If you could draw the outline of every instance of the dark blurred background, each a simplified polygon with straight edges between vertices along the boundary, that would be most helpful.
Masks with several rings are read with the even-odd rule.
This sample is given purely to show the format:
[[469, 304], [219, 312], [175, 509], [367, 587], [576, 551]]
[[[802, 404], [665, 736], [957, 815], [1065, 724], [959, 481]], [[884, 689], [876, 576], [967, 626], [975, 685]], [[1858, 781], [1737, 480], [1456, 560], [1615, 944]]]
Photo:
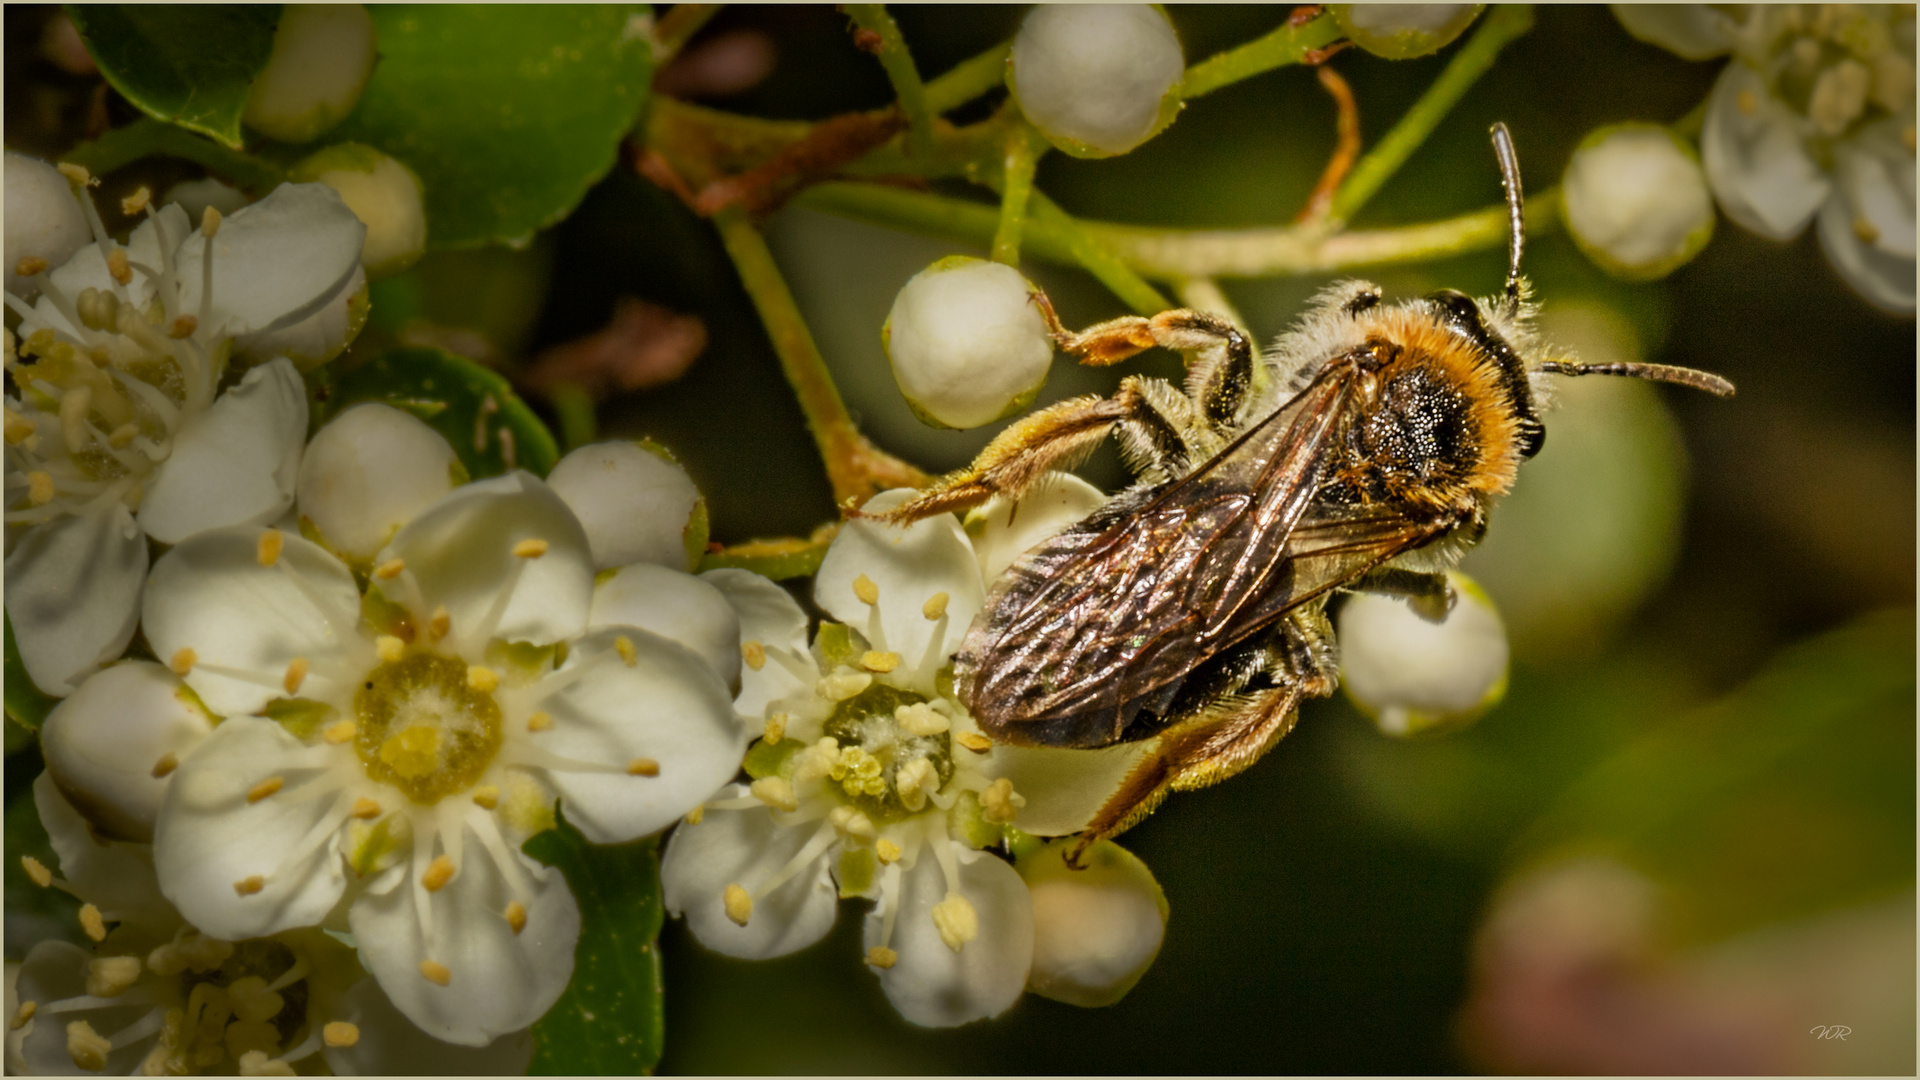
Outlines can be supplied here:
[[[859, 958], [859, 910], [848, 904], [827, 941], [779, 962], [739, 963], [708, 954], [675, 922], [666, 929], [667, 1073], [1446, 1073], [1466, 1071], [1909, 1071], [1913, 1065], [1915, 323], [1873, 310], [1830, 270], [1811, 232], [1786, 245], [1760, 240], [1724, 219], [1702, 255], [1661, 282], [1627, 285], [1604, 276], [1557, 229], [1531, 238], [1527, 256], [1548, 337], [1590, 360], [1639, 358], [1718, 371], [1740, 387], [1733, 401], [1617, 380], [1569, 386], [1546, 443], [1468, 566], [1506, 613], [1515, 658], [1507, 700], [1462, 734], [1402, 741], [1383, 736], [1343, 698], [1309, 703], [1297, 731], [1256, 767], [1222, 787], [1177, 797], [1123, 839], [1158, 875], [1173, 911], [1159, 962], [1118, 1006], [1088, 1011], [1029, 996], [1002, 1019], [953, 1031], [917, 1030], [897, 1018]], [[603, 404], [602, 432], [655, 438], [678, 454], [708, 497], [716, 541], [805, 534], [834, 514], [826, 482], [768, 343], [711, 228], [646, 181], [618, 170], [528, 250], [434, 254], [375, 298], [375, 323], [417, 317], [475, 332], [509, 366], [603, 328], [623, 296], [700, 318], [709, 344], [677, 381]], [[1488, 124], [1510, 124], [1530, 190], [1553, 186], [1578, 140], [1601, 123], [1678, 120], [1706, 96], [1721, 62], [1690, 63], [1628, 37], [1604, 7], [1548, 7], [1352, 224], [1374, 228], [1450, 216], [1498, 201]], [[1036, 182], [1073, 214], [1128, 223], [1219, 227], [1284, 224], [1298, 211], [1333, 146], [1333, 106], [1307, 69], [1289, 67], [1193, 102], [1168, 131], [1124, 159], [1092, 162], [1046, 157]], [[956, 244], [790, 208], [768, 226], [776, 253], [853, 410], [879, 445], [931, 470], [961, 465], [994, 431], [936, 432], [913, 420], [889, 378], [878, 329], [901, 283]], [[1602, 850], [1664, 889], [1657, 926], [1606, 965], [1604, 1002], [1551, 983], [1552, 1023], [1500, 1005], [1528, 973], [1477, 932], [1522, 879], [1560, 850]], [[810, 120], [890, 101], [888, 82], [830, 6], [728, 7], [693, 42], [753, 40], [772, 66], [756, 85], [703, 103], [758, 115]], [[7, 146], [56, 155], [91, 110], [127, 108], [48, 59], [45, 10], [8, 9]], [[1012, 34], [1022, 7], [901, 6], [894, 11], [921, 71], [931, 76]], [[1430, 83], [1457, 45], [1434, 57], [1392, 63], [1350, 50], [1330, 62], [1352, 83], [1369, 146]], [[1855, 1028], [1846, 1045], [1810, 1046], [1794, 1004], [1746, 1009], [1736, 988], [1808, 986], [1837, 987], [1817, 1002], [1879, 1001], [1882, 1019], [1826, 1017]], [[1172, 6], [1190, 63], [1266, 32], [1287, 16], [1284, 6]], [[1484, 294], [1499, 287], [1505, 256], [1494, 252], [1368, 274], [1398, 297], [1446, 285]], [[1324, 278], [1222, 283], [1262, 338], [1281, 332]], [[1071, 326], [1124, 313], [1118, 301], [1077, 270], [1027, 262]], [[1620, 1001], [1653, 1002], [1682, 1029], [1637, 1057], [1607, 1056]], [[1178, 360], [1160, 353], [1107, 373], [1060, 367], [1041, 401], [1108, 388], [1125, 372], [1176, 373]], [[1543, 950], [1612, 908], [1577, 899], [1543, 934]], [[1110, 454], [1084, 472], [1109, 490], [1125, 478]], [[1724, 1043], [1762, 1056], [1684, 1056]]]

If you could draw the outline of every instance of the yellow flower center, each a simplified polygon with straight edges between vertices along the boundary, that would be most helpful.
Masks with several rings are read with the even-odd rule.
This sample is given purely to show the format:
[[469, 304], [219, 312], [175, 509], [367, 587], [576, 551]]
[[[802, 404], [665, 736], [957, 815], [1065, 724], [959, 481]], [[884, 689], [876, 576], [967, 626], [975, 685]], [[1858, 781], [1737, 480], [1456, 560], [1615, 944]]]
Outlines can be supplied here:
[[476, 785], [503, 741], [501, 711], [490, 690], [477, 689], [465, 661], [428, 652], [417, 652], [383, 664], [368, 675], [355, 697], [357, 751], [370, 778], [395, 787], [416, 803], [429, 806], [450, 795], [466, 792]]

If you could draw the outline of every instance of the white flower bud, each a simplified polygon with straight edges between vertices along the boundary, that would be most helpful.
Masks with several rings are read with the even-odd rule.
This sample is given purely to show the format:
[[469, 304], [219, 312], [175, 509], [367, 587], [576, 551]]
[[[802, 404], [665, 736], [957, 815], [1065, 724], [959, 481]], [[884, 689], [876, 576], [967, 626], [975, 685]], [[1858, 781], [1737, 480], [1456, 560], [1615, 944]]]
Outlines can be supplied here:
[[1389, 59], [1405, 59], [1432, 54], [1455, 40], [1473, 21], [1484, 8], [1484, 4], [1427, 5], [1423, 4], [1362, 4], [1329, 4], [1330, 14], [1352, 42], [1369, 53]]
[[465, 479], [462, 468], [447, 440], [418, 418], [383, 403], [360, 403], [340, 413], [316, 433], [302, 458], [296, 491], [298, 513], [316, 528], [325, 544], [352, 562], [370, 561], [402, 525]]
[[1361, 592], [1349, 597], [1336, 619], [1342, 683], [1349, 697], [1388, 735], [1407, 735], [1464, 725], [1499, 701], [1506, 689], [1509, 650], [1504, 628], [1493, 603], [1473, 580], [1454, 570], [1446, 575], [1457, 600], [1441, 623], [1428, 622], [1404, 600]]
[[1045, 383], [1054, 349], [1045, 322], [1031, 298], [1034, 287], [1012, 267], [957, 255], [938, 261], [909, 280], [898, 294], [881, 334], [899, 388], [914, 412], [928, 425], [968, 429], [1005, 418], [1026, 409]]
[[377, 279], [408, 268], [425, 252], [427, 229], [423, 188], [417, 176], [403, 163], [372, 148], [358, 143], [339, 143], [309, 156], [290, 171], [290, 178], [300, 182], [314, 181], [334, 189], [353, 213], [368, 227], [360, 261], [369, 275]]
[[1017, 858], [1016, 867], [1029, 889], [1033, 907], [1034, 943], [1028, 990], [1076, 1006], [1099, 1007], [1118, 1002], [1150, 968], [1162, 944], [1169, 911], [1163, 892], [1145, 863], [1111, 841], [1101, 841], [1084, 853], [1082, 870], [1068, 869], [1062, 856], [1077, 840], [1070, 838], [1053, 842]]
[[206, 209], [213, 208], [224, 217], [229, 216], [248, 205], [248, 199], [243, 192], [212, 177], [181, 181], [169, 188], [160, 201], [161, 206], [178, 203], [192, 221], [197, 222], [203, 219]]
[[376, 54], [374, 25], [367, 10], [360, 4], [285, 5], [267, 65], [251, 85], [243, 121], [251, 128], [283, 142], [306, 143], [334, 127], [353, 110], [371, 74]]
[[1166, 127], [1179, 110], [1184, 59], [1179, 40], [1163, 11], [1146, 4], [1041, 4], [1026, 17], [1012, 47], [1008, 84], [1023, 114], [1056, 147], [1077, 157], [1103, 157], [1126, 153]]
[[1653, 124], [1629, 123], [1603, 127], [1589, 134], [1574, 152], [1563, 178], [1563, 216], [1576, 243], [1594, 262], [1616, 276], [1639, 280], [1660, 278], [1688, 261], [1706, 245], [1713, 232], [1715, 213], [1705, 174], [1693, 149], [1668, 129]]
[[23, 259], [43, 259], [49, 268], [62, 266], [91, 238], [87, 221], [68, 180], [50, 165], [25, 155], [9, 152], [5, 156], [5, 228], [4, 251], [7, 292], [29, 301], [39, 294], [38, 286], [16, 272]]
[[701, 494], [683, 469], [663, 452], [632, 442], [605, 442], [579, 448], [564, 456], [549, 476], [546, 483], [572, 509], [588, 536], [596, 571], [643, 562], [685, 571], [698, 553], [688, 551], [688, 529], [701, 505]]
[[1631, 36], [1690, 60], [1703, 60], [1727, 54], [1732, 48], [1735, 29], [1734, 18], [1714, 5], [1690, 4], [1638, 3], [1609, 5], [1615, 16]]
[[181, 680], [159, 663], [132, 661], [107, 667], [86, 680], [49, 715], [41, 732], [48, 772], [71, 804], [104, 832], [123, 840], [145, 843], [152, 841], [154, 824], [174, 768], [213, 728], [211, 715]]

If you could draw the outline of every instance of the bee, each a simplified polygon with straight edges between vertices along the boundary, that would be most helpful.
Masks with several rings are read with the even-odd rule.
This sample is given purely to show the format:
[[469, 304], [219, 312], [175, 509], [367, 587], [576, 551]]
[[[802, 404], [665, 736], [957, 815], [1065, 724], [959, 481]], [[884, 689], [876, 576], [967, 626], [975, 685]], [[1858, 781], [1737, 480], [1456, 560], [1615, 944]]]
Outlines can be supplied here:
[[1500, 123], [1491, 130], [1509, 214], [1508, 272], [1502, 294], [1478, 300], [1452, 289], [1390, 305], [1364, 280], [1334, 284], [1263, 357], [1229, 321], [1194, 309], [1120, 318], [1074, 333], [1064, 330], [1043, 295], [1035, 296], [1060, 348], [1087, 363], [1111, 364], [1155, 345], [1183, 352], [1189, 358], [1185, 392], [1157, 378], [1127, 377], [1113, 396], [1070, 399], [1031, 414], [996, 437], [974, 462], [877, 518], [901, 523], [1032, 491], [1053, 469], [1070, 467], [1113, 434], [1137, 481], [1085, 519], [1029, 551], [997, 579], [955, 657], [957, 691], [984, 731], [997, 742], [1083, 749], [1152, 739], [1144, 756], [1087, 826], [1074, 853], [1143, 819], [1168, 793], [1211, 785], [1250, 766], [1293, 727], [1302, 701], [1331, 694], [1337, 686], [1337, 652], [1324, 605], [1338, 591], [1369, 591], [1406, 598], [1423, 617], [1440, 622], [1454, 603], [1443, 573], [1484, 535], [1490, 509], [1545, 440], [1539, 410], [1554, 376], [1609, 374], [1671, 382], [1730, 397], [1734, 386], [1716, 375], [1652, 363], [1585, 364], [1545, 356], [1530, 327], [1535, 311], [1519, 264], [1524, 243], [1521, 180], [1510, 134]]

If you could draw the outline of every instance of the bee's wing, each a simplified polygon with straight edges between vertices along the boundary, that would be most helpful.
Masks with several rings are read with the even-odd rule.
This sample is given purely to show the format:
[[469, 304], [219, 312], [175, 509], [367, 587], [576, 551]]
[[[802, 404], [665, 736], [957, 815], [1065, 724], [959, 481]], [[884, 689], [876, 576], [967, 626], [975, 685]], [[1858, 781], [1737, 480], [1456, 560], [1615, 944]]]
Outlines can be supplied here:
[[1101, 519], [1056, 537], [1019, 561], [996, 584], [986, 606], [995, 616], [972, 631], [961, 649], [970, 683], [963, 691], [984, 728], [1010, 741], [1023, 742], [1022, 727], [1048, 726], [1048, 745], [1103, 745], [1117, 741], [1146, 698], [1173, 686], [1196, 665], [1258, 626], [1245, 624], [1247, 609], [1279, 586], [1291, 532], [1307, 512], [1322, 475], [1329, 441], [1349, 407], [1354, 386], [1350, 365], [1331, 365], [1327, 372], [1201, 468], [1163, 491], [1143, 507]]

